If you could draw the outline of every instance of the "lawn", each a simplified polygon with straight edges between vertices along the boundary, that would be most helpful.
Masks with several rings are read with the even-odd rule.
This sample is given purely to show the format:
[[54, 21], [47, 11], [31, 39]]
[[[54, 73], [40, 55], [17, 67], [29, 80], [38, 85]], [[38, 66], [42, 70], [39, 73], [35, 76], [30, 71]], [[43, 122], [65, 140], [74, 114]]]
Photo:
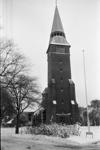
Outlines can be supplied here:
[[86, 137], [86, 133], [87, 129], [86, 127], [81, 127], [81, 135], [79, 136], [72, 136], [68, 138], [55, 137], [43, 135], [35, 135], [25, 134], [22, 132], [21, 131], [25, 129], [26, 128], [20, 128], [20, 134], [19, 135], [15, 135], [15, 129], [13, 128], [1, 128], [1, 142], [2, 150], [28, 150], [26, 149], [37, 150], [70, 150], [75, 149], [75, 150], [79, 149], [83, 150], [85, 147], [85, 150], [88, 150], [88, 146], [91, 150], [91, 146], [93, 148], [95, 148], [95, 150], [100, 150], [100, 127], [91, 127], [91, 131], [93, 132], [93, 138], [91, 137]]

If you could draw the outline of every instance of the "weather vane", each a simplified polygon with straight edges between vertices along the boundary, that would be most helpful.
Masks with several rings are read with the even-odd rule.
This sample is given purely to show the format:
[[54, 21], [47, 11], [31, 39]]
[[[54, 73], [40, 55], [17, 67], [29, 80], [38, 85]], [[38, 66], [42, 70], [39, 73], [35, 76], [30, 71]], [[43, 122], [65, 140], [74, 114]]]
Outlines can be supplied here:
[[55, 2], [57, 7], [57, 0]]

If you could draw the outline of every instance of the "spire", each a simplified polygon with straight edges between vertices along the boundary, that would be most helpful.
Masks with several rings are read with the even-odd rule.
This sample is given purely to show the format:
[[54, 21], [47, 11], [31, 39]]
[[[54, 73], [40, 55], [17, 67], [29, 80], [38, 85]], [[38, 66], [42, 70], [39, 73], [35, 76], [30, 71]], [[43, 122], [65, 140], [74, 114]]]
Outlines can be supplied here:
[[65, 45], [69, 45], [69, 44], [66, 39], [63, 27], [61, 19], [59, 13], [57, 5], [57, 0], [56, 0], [56, 4], [54, 16], [52, 28], [50, 38], [49, 44], [58, 44]]
[[59, 31], [64, 32], [63, 27], [59, 13], [57, 6], [57, 3], [56, 6], [54, 16], [52, 28], [52, 31], [51, 32]]

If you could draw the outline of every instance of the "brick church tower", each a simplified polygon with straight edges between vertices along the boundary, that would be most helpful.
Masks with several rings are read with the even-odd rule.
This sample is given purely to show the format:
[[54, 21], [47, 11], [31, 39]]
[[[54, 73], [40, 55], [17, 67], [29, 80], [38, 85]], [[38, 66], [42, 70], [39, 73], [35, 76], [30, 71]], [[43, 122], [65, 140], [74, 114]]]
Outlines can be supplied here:
[[46, 123], [48, 123], [52, 122], [72, 124], [78, 121], [78, 106], [76, 101], [75, 92], [75, 85], [71, 78], [71, 74], [70, 55], [70, 44], [67, 42], [63, 27], [59, 14], [59, 12], [57, 7], [56, 5], [54, 16], [52, 28], [50, 36], [50, 39], [48, 48], [47, 52], [48, 62], [48, 87], [44, 90], [43, 95], [43, 99], [46, 116]]

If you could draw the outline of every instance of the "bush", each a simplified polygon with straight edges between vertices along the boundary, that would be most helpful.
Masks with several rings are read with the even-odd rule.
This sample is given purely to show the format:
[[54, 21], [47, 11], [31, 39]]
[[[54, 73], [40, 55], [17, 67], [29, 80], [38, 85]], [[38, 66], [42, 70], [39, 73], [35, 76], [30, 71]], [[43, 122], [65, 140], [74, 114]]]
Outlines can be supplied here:
[[38, 135], [38, 134], [50, 136], [53, 136], [65, 138], [70, 136], [71, 135], [78, 135], [78, 132], [74, 125], [66, 125], [52, 124], [51, 125], [41, 124], [40, 126], [36, 127], [27, 127], [26, 132], [26, 133], [30, 134], [34, 134]]

